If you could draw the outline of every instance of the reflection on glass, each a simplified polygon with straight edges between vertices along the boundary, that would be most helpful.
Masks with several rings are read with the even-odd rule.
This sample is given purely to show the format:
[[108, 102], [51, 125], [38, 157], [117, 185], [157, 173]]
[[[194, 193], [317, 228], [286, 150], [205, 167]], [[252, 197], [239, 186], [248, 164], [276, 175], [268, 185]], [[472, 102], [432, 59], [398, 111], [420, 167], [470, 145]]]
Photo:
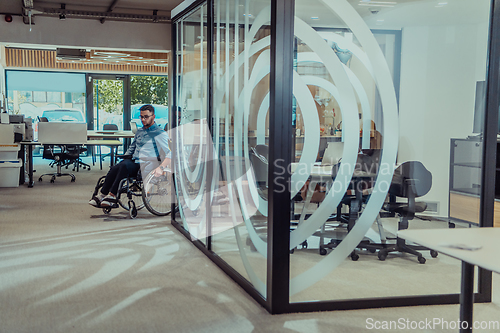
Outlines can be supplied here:
[[[460, 279], [460, 262], [422, 248], [416, 253], [401, 253], [403, 242], [396, 237], [399, 228], [446, 228], [450, 225], [464, 227], [478, 223], [482, 146], [481, 138], [482, 126], [473, 126], [476, 100], [476, 82], [485, 81], [489, 14], [489, 2], [458, 1], [437, 7], [429, 1], [413, 1], [381, 7], [374, 11], [364, 4], [345, 1], [310, 1], [296, 0], [295, 11], [294, 95], [295, 101], [295, 162], [292, 166], [292, 226], [297, 225], [289, 236], [292, 248], [298, 247], [291, 257], [290, 302], [457, 293]], [[408, 213], [409, 192], [416, 196], [415, 213]], [[462, 50], [464, 39], [474, 44], [470, 49]], [[421, 285], [420, 281], [434, 281]]]
[[267, 190], [268, 152], [268, 111], [269, 107], [270, 33], [269, 25], [270, 17], [269, 1], [243, 1], [237, 2], [218, 0], [215, 7], [214, 56], [214, 137], [218, 139], [215, 150], [219, 160], [220, 170], [214, 177], [222, 197], [227, 197], [230, 206], [224, 207], [216, 196], [213, 205], [213, 221], [220, 230], [214, 231], [213, 242], [213, 250], [242, 275], [249, 280], [261, 295], [266, 296], [267, 257], [267, 209], [268, 195]]
[[177, 193], [182, 221], [184, 228], [190, 232], [193, 238], [206, 244], [206, 237], [209, 236], [207, 228], [207, 202], [208, 198], [207, 187], [207, 161], [211, 160], [208, 155], [210, 144], [207, 123], [207, 48], [206, 5], [202, 5], [177, 23], [177, 64], [176, 73], [178, 116], [175, 132], [171, 137], [175, 138], [174, 142], [178, 157], [175, 162], [176, 171]]

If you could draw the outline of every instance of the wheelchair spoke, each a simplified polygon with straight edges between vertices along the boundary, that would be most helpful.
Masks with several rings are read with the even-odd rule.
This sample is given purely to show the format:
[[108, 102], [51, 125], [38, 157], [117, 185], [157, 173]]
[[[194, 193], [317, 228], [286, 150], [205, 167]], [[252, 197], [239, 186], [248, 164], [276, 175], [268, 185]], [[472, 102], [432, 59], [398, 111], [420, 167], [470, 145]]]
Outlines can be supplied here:
[[149, 211], [154, 214], [160, 216], [168, 215], [171, 210], [171, 201], [170, 194], [171, 183], [168, 178], [169, 177], [163, 176], [159, 177], [155, 177], [153, 172], [146, 177], [144, 182], [142, 194], [144, 204]]

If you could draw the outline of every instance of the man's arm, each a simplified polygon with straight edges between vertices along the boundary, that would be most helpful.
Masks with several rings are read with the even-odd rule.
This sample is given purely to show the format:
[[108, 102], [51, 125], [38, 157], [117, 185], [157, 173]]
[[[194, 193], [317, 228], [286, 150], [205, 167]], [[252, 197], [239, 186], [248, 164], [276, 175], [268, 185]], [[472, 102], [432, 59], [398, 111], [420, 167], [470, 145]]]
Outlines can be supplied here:
[[130, 146], [128, 148], [125, 154], [126, 155], [133, 155], [135, 151], [136, 147], [136, 141], [134, 136], [134, 139]]
[[168, 158], [165, 158], [159, 166], [155, 169], [154, 170], [155, 176], [157, 176], [157, 177], [162, 175], [164, 171], [171, 171], [170, 168], [171, 164], [171, 160], [168, 156]]
[[161, 163], [154, 171], [156, 176], [159, 176], [163, 174], [164, 170], [164, 169], [169, 170], [171, 169], [171, 153], [169, 145], [169, 139], [168, 135], [164, 132], [155, 137], [155, 140], [163, 152], [165, 157]]

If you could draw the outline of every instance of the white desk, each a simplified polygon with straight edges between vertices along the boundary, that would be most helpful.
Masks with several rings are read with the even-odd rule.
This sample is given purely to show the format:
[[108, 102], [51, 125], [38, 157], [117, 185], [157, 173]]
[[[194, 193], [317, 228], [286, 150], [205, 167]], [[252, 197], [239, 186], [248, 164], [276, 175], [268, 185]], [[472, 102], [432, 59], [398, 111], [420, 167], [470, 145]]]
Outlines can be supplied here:
[[[314, 165], [312, 167], [309, 179], [310, 181], [306, 195], [304, 199], [304, 205], [299, 220], [299, 224], [303, 223], [305, 219], [307, 205], [310, 203], [316, 187], [316, 184], [321, 183], [326, 183], [327, 187], [333, 183], [332, 170], [333, 166], [318, 166]], [[355, 170], [352, 177], [350, 189], [354, 190], [355, 199], [350, 201], [350, 210], [348, 226], [348, 230], [351, 230], [355, 223], [361, 210], [362, 196], [362, 191], [360, 188], [359, 183], [368, 179], [372, 179], [376, 177], [377, 174], [363, 171]], [[291, 173], [295, 172], [299, 163], [291, 163]]]
[[134, 138], [135, 134], [131, 131], [103, 131], [105, 130], [99, 131], [94, 131], [88, 130], [87, 133], [87, 138], [90, 139], [99, 139], [120, 138]]
[[[87, 140], [87, 145], [100, 146], [106, 146], [110, 147], [110, 166], [113, 166], [115, 161], [115, 155], [114, 150], [116, 149], [117, 153], [118, 151], [118, 147], [122, 145], [122, 142], [116, 139], [110, 140], [112, 139], [105, 139], [101, 140]], [[102, 162], [101, 164], [101, 171], [102, 169]]]
[[[308, 188], [306, 195], [306, 198], [304, 198], [304, 205], [302, 209], [298, 224], [303, 223], [305, 218], [306, 212], [306, 208], [311, 201], [313, 195], [317, 184], [323, 182], [328, 184], [333, 182], [332, 175], [332, 166], [312, 166]], [[293, 174], [296, 170], [299, 163], [291, 163], [291, 171]]]
[[[460, 332], [472, 332], [473, 303], [474, 281], [474, 265], [475, 265], [500, 274], [500, 260], [498, 257], [498, 244], [500, 241], [500, 228], [463, 228], [457, 229], [453, 228], [451, 229], [409, 230], [398, 231], [398, 236], [407, 240], [437, 251], [462, 261], [462, 274], [460, 304], [460, 321], [467, 321], [469, 329], [461, 329]], [[448, 246], [450, 244], [462, 244], [473, 247], [480, 246], [482, 248], [475, 250], [470, 250], [453, 248]]]

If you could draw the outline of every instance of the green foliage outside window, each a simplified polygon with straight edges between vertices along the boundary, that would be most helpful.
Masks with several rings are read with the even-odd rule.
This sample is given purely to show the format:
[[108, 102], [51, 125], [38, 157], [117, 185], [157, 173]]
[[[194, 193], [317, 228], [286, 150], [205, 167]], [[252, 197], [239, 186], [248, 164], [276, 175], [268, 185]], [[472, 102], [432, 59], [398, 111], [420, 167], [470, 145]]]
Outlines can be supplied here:
[[123, 81], [119, 80], [95, 80], [94, 83], [94, 94], [93, 98], [94, 106], [97, 106], [97, 99], [99, 99], [99, 109], [104, 111], [108, 113], [123, 114]]
[[168, 105], [168, 80], [166, 76], [131, 76], [131, 104], [151, 104]]
[[[151, 104], [168, 105], [168, 80], [166, 76], [131, 76], [131, 105], [138, 104]], [[96, 80], [94, 83], [94, 106], [97, 106], [97, 99], [99, 99], [99, 109], [108, 113], [123, 114], [123, 81], [119, 80]]]

